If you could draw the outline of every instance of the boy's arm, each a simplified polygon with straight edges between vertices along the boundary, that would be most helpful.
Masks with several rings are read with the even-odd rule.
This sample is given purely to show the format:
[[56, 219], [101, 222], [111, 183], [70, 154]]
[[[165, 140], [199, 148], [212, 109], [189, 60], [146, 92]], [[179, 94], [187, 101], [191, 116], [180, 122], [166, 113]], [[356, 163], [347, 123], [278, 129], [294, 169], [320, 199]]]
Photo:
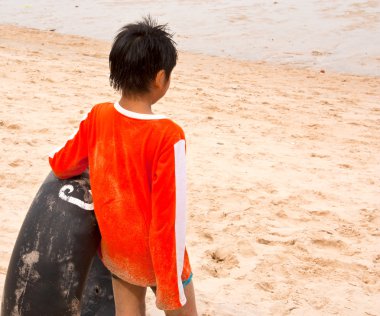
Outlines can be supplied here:
[[185, 159], [185, 140], [181, 139], [171, 147], [166, 149], [160, 156], [154, 176], [152, 187], [152, 218], [150, 230], [150, 246], [153, 264], [155, 272], [157, 285], [157, 308], [167, 310], [179, 309], [186, 304], [186, 299], [182, 282], [181, 277], [184, 265], [185, 249], [186, 209], [186, 182]]
[[56, 150], [49, 155], [49, 162], [52, 169], [57, 178], [66, 179], [81, 174], [85, 171], [88, 166], [88, 156], [87, 133], [87, 116], [81, 122], [79, 128], [76, 133], [72, 134], [66, 142], [64, 146]]

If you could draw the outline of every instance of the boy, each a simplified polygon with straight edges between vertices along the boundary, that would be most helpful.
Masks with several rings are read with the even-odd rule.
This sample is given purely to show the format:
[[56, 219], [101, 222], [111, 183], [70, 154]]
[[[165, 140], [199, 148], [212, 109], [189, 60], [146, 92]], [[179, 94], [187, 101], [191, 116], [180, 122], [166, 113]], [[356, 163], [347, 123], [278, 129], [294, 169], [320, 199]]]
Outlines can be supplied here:
[[177, 59], [177, 51], [171, 35], [166, 30], [166, 25], [157, 25], [149, 16], [141, 22], [124, 26], [115, 38], [109, 57], [111, 87], [122, 92], [121, 100], [115, 104], [105, 103], [96, 105], [81, 123], [78, 132], [70, 138], [63, 147], [50, 156], [49, 161], [55, 175], [60, 178], [68, 178], [80, 174], [89, 168], [95, 212], [102, 238], [100, 247], [102, 260], [112, 274], [116, 311], [117, 316], [145, 315], [145, 296], [148, 285], [155, 291], [157, 308], [164, 310], [166, 315], [197, 316], [191, 269], [185, 246], [185, 137], [181, 128], [163, 115], [152, 114], [152, 105], [164, 96], [170, 84], [170, 76]]

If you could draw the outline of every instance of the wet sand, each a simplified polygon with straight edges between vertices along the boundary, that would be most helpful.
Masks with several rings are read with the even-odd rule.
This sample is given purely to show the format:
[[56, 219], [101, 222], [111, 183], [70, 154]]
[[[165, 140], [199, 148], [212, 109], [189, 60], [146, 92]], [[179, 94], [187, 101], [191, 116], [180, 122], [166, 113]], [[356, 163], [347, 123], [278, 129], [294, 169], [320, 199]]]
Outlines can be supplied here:
[[[172, 86], [165, 98], [154, 107], [155, 112], [169, 115], [185, 128], [188, 144], [188, 248], [193, 266], [200, 316], [262, 315], [379, 315], [380, 305], [380, 109], [379, 104], [380, 78], [336, 74], [257, 62], [246, 62], [200, 54], [180, 52], [179, 63], [173, 74]], [[0, 92], [2, 99], [0, 110], [0, 244], [0, 286], [1, 292], [13, 246], [24, 217], [37, 190], [49, 171], [47, 154], [66, 139], [76, 127], [82, 115], [95, 103], [118, 100], [118, 96], [108, 85], [108, 66], [107, 59], [110, 43], [81, 37], [8, 26], [0, 26]], [[153, 296], [149, 294], [148, 315], [163, 315], [155, 309]]]
[[176, 34], [176, 40], [182, 50], [245, 60], [274, 62], [278, 64], [290, 64], [319, 70], [336, 71], [343, 73], [380, 76], [380, 2], [375, 0], [316, 0], [300, 1], [296, 0], [278, 1], [246, 0], [221, 0], [217, 1], [203, 0], [182, 1], [177, 0], [155, 1], [150, 0], [140, 1], [95, 0], [67, 1], [33, 0], [3, 0], [1, 4], [0, 23], [9, 23], [46, 30], [53, 29], [61, 33], [74, 34], [108, 41], [113, 38], [116, 31], [123, 25], [139, 19], [149, 13], [163, 23], [168, 23]]

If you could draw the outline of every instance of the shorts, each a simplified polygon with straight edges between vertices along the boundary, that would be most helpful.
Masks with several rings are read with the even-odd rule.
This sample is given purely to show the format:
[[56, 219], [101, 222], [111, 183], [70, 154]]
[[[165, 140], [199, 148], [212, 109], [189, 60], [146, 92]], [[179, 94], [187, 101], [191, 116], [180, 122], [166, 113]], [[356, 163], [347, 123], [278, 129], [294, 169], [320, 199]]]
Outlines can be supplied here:
[[[193, 277], [193, 273], [191, 273], [188, 279], [187, 279], [183, 281], [182, 282], [183, 286], [185, 287], [191, 282]], [[123, 281], [123, 280], [114, 274], [112, 274], [112, 277], [116, 279], [116, 280], [120, 280]], [[156, 287], [156, 286], [151, 286], [152, 289], [155, 293]]]

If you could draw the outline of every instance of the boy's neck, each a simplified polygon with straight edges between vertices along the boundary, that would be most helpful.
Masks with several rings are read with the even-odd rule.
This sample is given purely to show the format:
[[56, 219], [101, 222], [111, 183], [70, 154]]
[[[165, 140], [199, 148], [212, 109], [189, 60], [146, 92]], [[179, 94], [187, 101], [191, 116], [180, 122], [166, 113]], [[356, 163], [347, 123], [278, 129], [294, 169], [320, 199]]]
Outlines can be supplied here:
[[153, 104], [150, 99], [149, 96], [145, 95], [139, 96], [132, 96], [134, 97], [128, 96], [122, 95], [122, 96], [119, 102], [120, 106], [129, 111], [142, 114], [153, 114], [152, 109], [152, 104]]

